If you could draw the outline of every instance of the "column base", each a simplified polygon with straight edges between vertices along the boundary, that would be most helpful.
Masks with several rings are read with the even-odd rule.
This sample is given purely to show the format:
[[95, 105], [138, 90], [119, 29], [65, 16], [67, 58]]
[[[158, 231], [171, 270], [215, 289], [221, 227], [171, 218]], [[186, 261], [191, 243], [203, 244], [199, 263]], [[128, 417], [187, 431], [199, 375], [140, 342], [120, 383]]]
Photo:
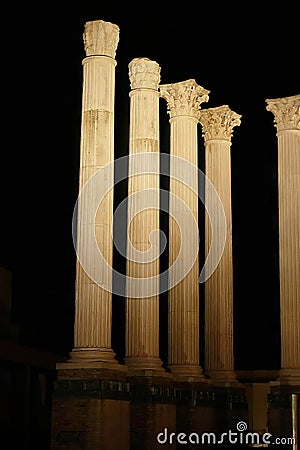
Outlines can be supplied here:
[[115, 363], [111, 364], [108, 362], [96, 362], [83, 360], [81, 361], [75, 362], [71, 360], [61, 363], [56, 363], [56, 370], [61, 371], [67, 372], [67, 371], [71, 372], [76, 372], [84, 370], [97, 370], [97, 371], [101, 370], [113, 372], [117, 372], [124, 373], [126, 376], [127, 371], [127, 367], [123, 365], [117, 364]]
[[114, 358], [115, 354], [112, 350], [106, 349], [103, 351], [99, 348], [79, 348], [73, 350], [70, 354], [71, 358], [63, 362], [56, 363], [57, 379], [88, 379], [92, 378], [94, 379], [105, 380], [109, 379], [112, 380], [125, 381], [127, 372], [127, 367], [118, 363]]
[[93, 363], [102, 363], [111, 366], [117, 366], [118, 362], [115, 358], [115, 353], [111, 349], [94, 347], [96, 348], [89, 347], [87, 348], [77, 348], [73, 349], [70, 353], [70, 358], [68, 359], [66, 364], [73, 364], [77, 367], [84, 367], [88, 364]]
[[280, 369], [278, 378], [276, 381], [280, 383], [279, 384], [283, 385], [300, 386], [300, 368], [283, 368], [285, 369]]
[[136, 376], [148, 377], [149, 376], [165, 376], [169, 375], [162, 366], [162, 362], [160, 358], [154, 357], [150, 357], [136, 356], [134, 357], [129, 357], [125, 358], [125, 364], [127, 367], [127, 372], [129, 377]]
[[170, 364], [169, 367], [171, 371], [171, 373], [174, 379], [174, 381], [183, 382], [206, 382], [208, 381], [203, 372], [200, 366], [196, 365], [192, 365], [184, 364], [180, 365], [174, 364]]

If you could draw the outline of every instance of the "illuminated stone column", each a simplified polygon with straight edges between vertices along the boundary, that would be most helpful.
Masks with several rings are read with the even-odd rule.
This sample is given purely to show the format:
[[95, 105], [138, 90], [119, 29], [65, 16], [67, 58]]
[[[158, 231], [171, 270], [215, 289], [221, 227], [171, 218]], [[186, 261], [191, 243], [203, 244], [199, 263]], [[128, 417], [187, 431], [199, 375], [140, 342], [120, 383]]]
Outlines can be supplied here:
[[[170, 118], [170, 155], [175, 157], [170, 159], [170, 170], [169, 235], [169, 268], [173, 265], [180, 251], [183, 255], [169, 285], [169, 302], [168, 306], [169, 322], [169, 352], [168, 363], [175, 380], [190, 381], [200, 381], [205, 379], [199, 364], [199, 279], [198, 198], [198, 140], [197, 133], [198, 115], [201, 103], [208, 101], [209, 92], [200, 86], [193, 79], [177, 83], [161, 85], [160, 90], [161, 97], [167, 101], [168, 111]], [[181, 231], [174, 218], [185, 221], [187, 212], [182, 204], [192, 213], [197, 232], [191, 231], [188, 239], [184, 241], [181, 238]], [[187, 169], [181, 164], [176, 162], [176, 156], [183, 159], [192, 165], [196, 170], [191, 170], [187, 186], [177, 179], [176, 175]], [[184, 266], [189, 264], [189, 256], [197, 248], [197, 255], [187, 275], [180, 281], [180, 274], [184, 272]], [[182, 203], [178, 202], [174, 196], [177, 196]]]
[[274, 114], [274, 123], [277, 129], [278, 149], [278, 191], [279, 213], [279, 248], [280, 270], [280, 306], [281, 328], [281, 363], [280, 380], [300, 384], [300, 94], [289, 97], [266, 100], [267, 105], [266, 109]]
[[[129, 169], [128, 188], [128, 219], [129, 227], [127, 252], [126, 318], [126, 355], [125, 362], [128, 368], [128, 375], [150, 374], [154, 371], [159, 373], [164, 371], [161, 367], [162, 363], [159, 356], [159, 241], [150, 243], [150, 232], [159, 229], [159, 100], [158, 86], [160, 79], [160, 67], [156, 62], [146, 58], [134, 58], [129, 65], [129, 76], [131, 84], [130, 101]], [[148, 168], [144, 156], [138, 157], [143, 153], [149, 153], [153, 159], [153, 173], [149, 174], [142, 173]], [[153, 278], [152, 285], [154, 295], [149, 295], [147, 282], [148, 278]], [[136, 288], [134, 278], [146, 279]], [[148, 252], [151, 246], [154, 251], [151, 259]], [[137, 252], [142, 252], [137, 257]]]
[[[112, 270], [107, 275], [102, 266], [97, 267], [100, 283], [94, 281], [90, 276], [88, 268], [94, 268], [98, 263], [95, 258], [95, 249], [86, 241], [88, 228], [92, 224], [95, 233], [98, 246], [107, 262], [112, 268], [112, 250], [113, 246], [111, 229], [113, 212], [113, 189], [107, 195], [97, 211], [94, 210], [95, 199], [93, 193], [78, 202], [77, 252], [81, 252], [89, 267], [82, 267], [79, 261], [77, 262], [76, 283], [75, 326], [75, 345], [71, 355], [70, 362], [85, 364], [89, 362], [110, 363], [116, 364], [115, 355], [111, 348], [112, 304]], [[98, 20], [85, 23], [84, 41], [86, 57], [83, 61], [83, 82], [80, 169], [79, 192], [97, 171], [114, 160], [114, 113], [116, 50], [119, 39], [119, 27], [109, 22]], [[108, 187], [113, 186], [113, 167], [112, 165], [105, 178], [100, 179]]]
[[[232, 249], [232, 216], [231, 193], [231, 157], [230, 153], [232, 132], [234, 127], [240, 124], [240, 116], [231, 110], [226, 104], [219, 107], [202, 110], [199, 114], [199, 120], [202, 126], [202, 133], [205, 143], [205, 174], [216, 190], [222, 203], [226, 219], [226, 240], [222, 256], [216, 269], [205, 283], [205, 374], [212, 379], [223, 381], [232, 380], [236, 378], [234, 370], [233, 325], [233, 272]], [[209, 216], [205, 214], [205, 254], [208, 255], [212, 240], [212, 231]], [[214, 200], [209, 189], [205, 190], [205, 204], [211, 214], [218, 214], [214, 207]], [[213, 236], [215, 248], [219, 248], [216, 244], [222, 237], [221, 229], [218, 236]]]

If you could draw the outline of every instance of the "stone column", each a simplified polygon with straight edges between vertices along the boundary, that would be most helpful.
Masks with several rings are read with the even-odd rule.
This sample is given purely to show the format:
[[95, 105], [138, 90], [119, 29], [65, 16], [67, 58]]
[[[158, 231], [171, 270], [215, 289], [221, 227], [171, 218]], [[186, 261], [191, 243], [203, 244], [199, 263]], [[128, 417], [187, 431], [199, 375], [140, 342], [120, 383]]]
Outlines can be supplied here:
[[[79, 192], [97, 171], [114, 160], [114, 114], [116, 51], [119, 39], [119, 27], [109, 22], [99, 20], [86, 22], [84, 30], [84, 42], [86, 57], [83, 61], [83, 84], [82, 107], [80, 170]], [[76, 276], [75, 331], [75, 344], [70, 361], [75, 363], [100, 362], [116, 364], [115, 355], [111, 347], [112, 303], [112, 272], [106, 276], [103, 267], [97, 268], [102, 283], [95, 282], [78, 261]], [[77, 250], [85, 253], [85, 260], [90, 262], [92, 268], [95, 250], [89, 243], [85, 241], [87, 228], [91, 221], [94, 228], [98, 247], [108, 263], [112, 268], [112, 244], [113, 190], [111, 190], [100, 205], [96, 213], [93, 209], [95, 200], [92, 195], [86, 196], [78, 205]], [[112, 166], [100, 183], [107, 183], [107, 187], [112, 186], [114, 175]]]
[[[129, 65], [129, 76], [131, 84], [130, 101], [129, 169], [128, 186], [128, 216], [129, 228], [127, 250], [127, 257], [126, 316], [126, 355], [125, 362], [128, 368], [128, 375], [139, 375], [164, 372], [159, 355], [159, 241], [150, 243], [150, 232], [159, 229], [159, 100], [158, 86], [160, 79], [160, 67], [156, 62], [146, 58], [134, 58]], [[150, 154], [153, 159], [152, 174], [146, 174], [148, 165], [142, 153]], [[150, 295], [147, 286], [148, 279], [153, 277], [152, 286], [154, 295]], [[135, 278], [146, 281], [135, 288]], [[148, 252], [151, 246], [154, 251], [151, 258]]]
[[[234, 127], [240, 124], [240, 116], [231, 110], [226, 104], [219, 107], [202, 110], [199, 114], [199, 120], [202, 126], [202, 133], [205, 143], [205, 174], [216, 190], [222, 203], [226, 219], [226, 240], [222, 256], [217, 267], [210, 277], [205, 281], [205, 374], [211, 378], [224, 381], [235, 379], [234, 364], [233, 333], [233, 272], [232, 249], [232, 216], [231, 193], [231, 157], [230, 153], [232, 132]], [[208, 214], [205, 214], [205, 254], [208, 255], [213, 237], [215, 244], [221, 237], [221, 229], [218, 236], [212, 236], [212, 230]], [[210, 190], [206, 188], [205, 195], [205, 204], [211, 214], [218, 214], [214, 209], [214, 198], [211, 197]]]
[[[190, 270], [182, 280], [172, 286], [174, 281], [173, 276], [168, 294], [169, 332], [169, 349], [168, 364], [175, 380], [190, 381], [200, 381], [205, 379], [200, 366], [199, 349], [200, 340], [199, 331], [199, 285], [198, 281], [199, 275], [198, 202], [198, 137], [197, 133], [198, 115], [201, 103], [208, 101], [209, 92], [197, 84], [194, 79], [176, 83], [161, 85], [160, 90], [161, 97], [167, 101], [168, 111], [170, 118], [170, 168], [169, 237], [169, 268], [173, 265], [181, 250], [183, 256], [179, 261], [175, 278], [180, 274], [190, 255], [197, 247], [197, 256]], [[190, 231], [189, 239], [182, 241], [181, 232], [174, 218], [185, 221], [187, 212], [183, 207], [183, 203], [192, 214], [198, 232]], [[176, 157], [182, 158], [190, 164], [195, 170], [191, 170], [187, 186], [178, 180], [175, 174], [180, 174], [181, 170], [189, 170], [176, 161]], [[178, 202], [174, 196], [183, 202]]]
[[278, 192], [279, 214], [279, 242], [280, 276], [280, 306], [281, 328], [281, 363], [280, 380], [293, 384], [294, 382], [300, 385], [300, 94], [295, 96], [266, 100], [267, 105], [266, 109], [274, 114], [274, 123], [277, 130], [278, 148]]

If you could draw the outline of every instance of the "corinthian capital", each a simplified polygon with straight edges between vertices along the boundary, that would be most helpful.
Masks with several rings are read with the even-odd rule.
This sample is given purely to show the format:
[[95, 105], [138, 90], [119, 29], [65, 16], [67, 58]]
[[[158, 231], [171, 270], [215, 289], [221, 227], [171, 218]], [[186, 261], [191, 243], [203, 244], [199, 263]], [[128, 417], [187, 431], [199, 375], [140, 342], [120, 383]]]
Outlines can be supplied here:
[[278, 131], [289, 130], [300, 130], [300, 95], [293, 96], [275, 99], [266, 99], [267, 106], [266, 109], [274, 114], [274, 124]]
[[84, 31], [83, 35], [84, 45], [85, 51], [87, 56], [99, 55], [108, 57], [115, 58], [117, 46], [119, 41], [119, 27], [112, 23], [101, 20], [94, 21], [90, 21], [85, 23]]
[[129, 76], [131, 84], [131, 89], [135, 89], [142, 88], [158, 90], [158, 86], [160, 81], [160, 71], [161, 69], [157, 62], [154, 61], [147, 58], [135, 58], [128, 64], [129, 70]]
[[227, 105], [224, 105], [217, 107], [199, 111], [199, 121], [202, 126], [202, 135], [205, 141], [215, 139], [221, 139], [230, 141], [232, 136], [233, 128], [241, 124], [241, 115], [234, 112]]
[[170, 118], [178, 116], [192, 116], [198, 118], [198, 115], [201, 103], [208, 101], [210, 92], [196, 83], [194, 79], [190, 79], [182, 82], [160, 85], [160, 96], [167, 101], [168, 112], [170, 116]]

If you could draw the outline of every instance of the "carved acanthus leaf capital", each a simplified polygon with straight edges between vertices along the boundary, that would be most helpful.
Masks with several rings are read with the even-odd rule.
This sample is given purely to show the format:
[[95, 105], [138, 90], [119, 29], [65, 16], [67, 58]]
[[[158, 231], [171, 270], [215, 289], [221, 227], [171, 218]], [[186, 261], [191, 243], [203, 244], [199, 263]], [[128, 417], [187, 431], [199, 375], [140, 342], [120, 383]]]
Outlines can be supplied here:
[[111, 22], [106, 22], [102, 20], [95, 21], [90, 21], [85, 23], [84, 31], [83, 35], [84, 45], [85, 51], [87, 56], [99, 55], [108, 57], [115, 58], [116, 52], [117, 47], [119, 42], [119, 27]]
[[131, 89], [137, 89], [141, 88], [148, 89], [158, 90], [160, 79], [160, 73], [161, 69], [159, 65], [156, 61], [151, 60], [147, 58], [135, 58], [128, 64], [129, 72], [129, 77], [131, 85]]
[[198, 118], [199, 109], [201, 108], [201, 103], [208, 101], [210, 92], [196, 83], [194, 79], [190, 79], [182, 82], [176, 82], [178, 83], [160, 85], [160, 96], [167, 101], [168, 112], [171, 118], [178, 116], [192, 116]]
[[228, 105], [223, 105], [218, 107], [206, 109], [199, 112], [199, 121], [202, 126], [202, 135], [205, 141], [219, 139], [226, 140], [230, 141], [232, 136], [233, 128], [240, 125], [241, 121], [241, 116], [230, 109]]
[[293, 96], [275, 99], [266, 99], [267, 106], [266, 109], [274, 114], [274, 124], [278, 131], [289, 130], [300, 130], [300, 95]]

